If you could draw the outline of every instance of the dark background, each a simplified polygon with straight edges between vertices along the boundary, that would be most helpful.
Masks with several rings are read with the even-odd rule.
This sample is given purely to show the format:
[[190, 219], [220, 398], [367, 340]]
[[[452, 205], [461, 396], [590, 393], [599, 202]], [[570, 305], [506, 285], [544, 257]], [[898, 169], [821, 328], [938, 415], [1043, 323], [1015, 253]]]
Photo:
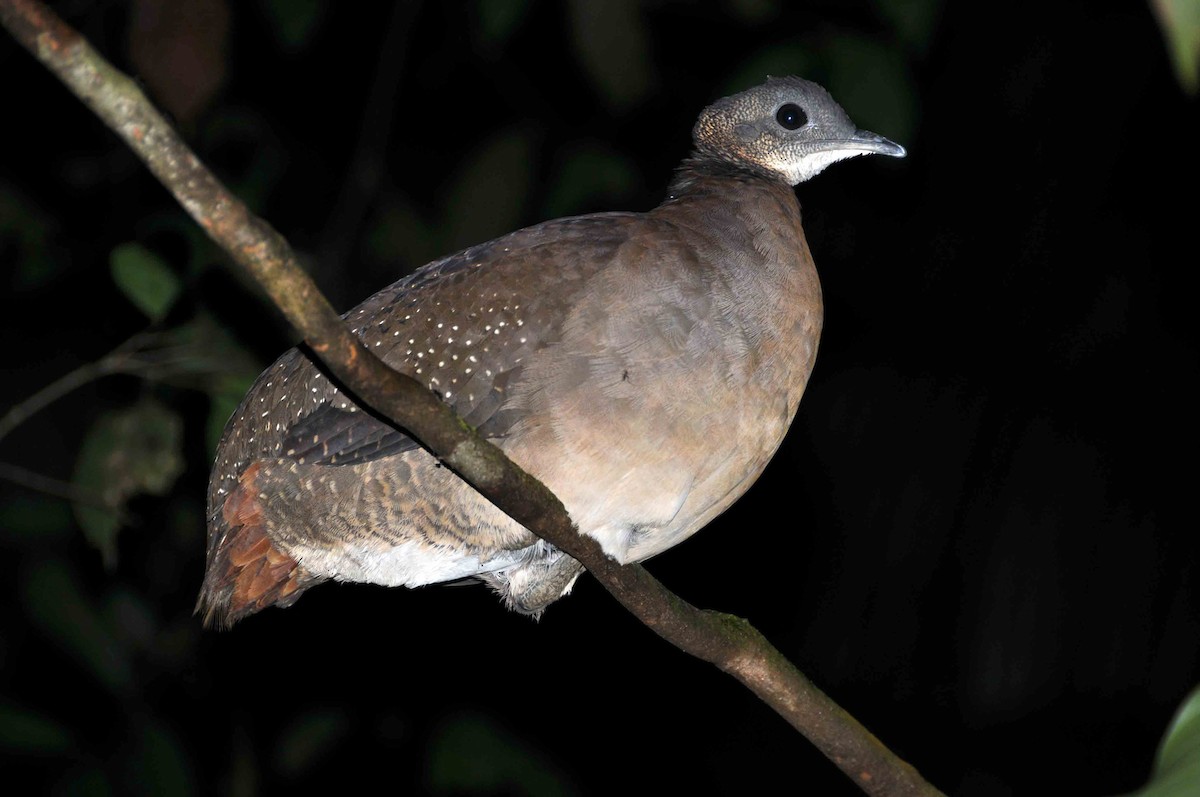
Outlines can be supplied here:
[[[826, 691], [948, 794], [1112, 794], [1142, 785], [1170, 715], [1200, 678], [1200, 590], [1196, 570], [1196, 191], [1200, 114], [1171, 71], [1163, 36], [1145, 2], [970, 3], [932, 0], [502, 3], [363, 4], [322, 1], [57, 4], [103, 53], [152, 92], [205, 160], [299, 249], [322, 287], [342, 310], [436, 255], [554, 216], [656, 205], [704, 104], [778, 73], [822, 81], [858, 123], [908, 146], [907, 160], [861, 159], [837, 165], [797, 190], [826, 293], [827, 325], [815, 373], [790, 436], [758, 485], [710, 527], [648, 567], [689, 602], [746, 616]], [[324, 586], [224, 633], [204, 632], [190, 614], [203, 566], [203, 500], [214, 437], [252, 377], [295, 339], [126, 150], [7, 35], [0, 36], [0, 259], [4, 409], [104, 355], [150, 323], [109, 273], [114, 250], [137, 240], [184, 289], [121, 374], [90, 380], [0, 440], [0, 749], [6, 779], [55, 794], [236, 794], [374, 786], [396, 793], [475, 794], [858, 793], [840, 773], [738, 683], [660, 642], [587, 578], [537, 624], [505, 611], [485, 589]], [[122, 513], [85, 509], [99, 492]]]

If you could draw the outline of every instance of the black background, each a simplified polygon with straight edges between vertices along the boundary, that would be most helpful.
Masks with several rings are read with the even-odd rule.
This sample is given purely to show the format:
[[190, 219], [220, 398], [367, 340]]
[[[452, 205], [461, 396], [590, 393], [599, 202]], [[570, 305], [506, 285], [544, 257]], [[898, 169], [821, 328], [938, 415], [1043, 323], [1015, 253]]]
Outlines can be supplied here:
[[[176, 36], [205, 57], [176, 60], [152, 3], [62, 3], [59, 10], [107, 56], [157, 94], [199, 153], [299, 249], [323, 288], [342, 310], [432, 257], [550, 216], [656, 205], [704, 104], [775, 74], [798, 73], [825, 83], [858, 123], [907, 145], [907, 160], [861, 159], [837, 165], [797, 190], [826, 295], [826, 329], [816, 370], [790, 436], [757, 486], [696, 538], [648, 563], [652, 572], [690, 602], [746, 616], [812, 679], [943, 790], [957, 795], [1114, 794], [1144, 783], [1166, 722], [1200, 677], [1200, 590], [1196, 578], [1196, 190], [1200, 114], [1171, 71], [1163, 36], [1146, 3], [778, 2], [428, 3], [389, 8], [353, 3], [232, 3], [225, 29], [201, 15]], [[857, 794], [852, 784], [738, 683], [660, 642], [586, 578], [538, 624], [506, 612], [484, 588], [319, 587], [286, 611], [267, 611], [227, 633], [203, 632], [190, 613], [202, 570], [204, 496], [216, 393], [207, 382], [115, 376], [92, 382], [36, 415], [0, 442], [0, 462], [68, 481], [85, 433], [98, 415], [151, 395], [184, 419], [183, 473], [168, 495], [133, 500], [111, 569], [81, 535], [65, 501], [12, 482], [0, 486], [0, 746], [5, 770], [52, 793], [240, 793], [378, 786], [395, 793], [759, 793], [778, 788], [813, 794]], [[249, 377], [295, 339], [210, 247], [197, 241], [171, 200], [107, 131], [8, 36], [0, 37], [1, 157], [4, 407], [105, 353], [147, 323], [109, 277], [108, 254], [124, 241], [143, 241], [181, 275], [187, 289], [165, 327], [208, 313], [233, 335]]]

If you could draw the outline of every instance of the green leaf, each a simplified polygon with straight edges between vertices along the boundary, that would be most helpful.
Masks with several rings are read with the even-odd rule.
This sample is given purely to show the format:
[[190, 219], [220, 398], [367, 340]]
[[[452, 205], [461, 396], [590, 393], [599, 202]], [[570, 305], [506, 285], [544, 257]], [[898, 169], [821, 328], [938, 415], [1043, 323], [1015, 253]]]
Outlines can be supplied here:
[[128, 299], [152, 321], [157, 321], [164, 317], [178, 297], [182, 289], [181, 283], [174, 273], [159, 256], [138, 243], [125, 243], [114, 248], [110, 255], [110, 267], [114, 281]]
[[74, 749], [74, 742], [69, 731], [56, 721], [39, 713], [6, 704], [0, 704], [0, 749], [10, 754], [27, 755], [58, 755], [68, 753]]
[[1196, 787], [1200, 782], [1200, 688], [1197, 688], [1185, 699], [1168, 728], [1161, 743], [1149, 783], [1142, 789], [1128, 797], [1191, 797], [1196, 794]]
[[[1185, 700], [1173, 719], [1164, 737], [1156, 762], [1156, 772], [1162, 772], [1185, 764], [1200, 765], [1200, 688], [1196, 688]], [[1200, 777], [1192, 782], [1200, 783]], [[1200, 770], [1196, 770], [1196, 774], [1200, 776]]]
[[1151, 6], [1166, 38], [1169, 53], [1180, 85], [1188, 94], [1195, 95], [1200, 87], [1200, 3], [1195, 0], [1151, 0]]
[[146, 399], [129, 409], [103, 414], [94, 422], [83, 442], [77, 459], [73, 481], [83, 492], [100, 497], [104, 505], [99, 507], [81, 502], [74, 503], [76, 517], [88, 540], [101, 551], [106, 566], [110, 568], [116, 564], [116, 536], [121, 524], [119, 514], [129, 499], [140, 494], [162, 495], [169, 491], [184, 468], [182, 449], [183, 423], [177, 414], [155, 401]]

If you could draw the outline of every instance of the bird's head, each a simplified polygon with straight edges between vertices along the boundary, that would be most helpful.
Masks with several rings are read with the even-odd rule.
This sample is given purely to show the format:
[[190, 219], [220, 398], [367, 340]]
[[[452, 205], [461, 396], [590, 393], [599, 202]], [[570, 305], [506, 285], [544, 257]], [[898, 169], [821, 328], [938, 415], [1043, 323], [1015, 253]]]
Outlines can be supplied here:
[[764, 84], [717, 101], [702, 112], [693, 132], [694, 141], [698, 155], [770, 173], [794, 186], [814, 176], [834, 162], [864, 154], [877, 154], [904, 158], [905, 148], [877, 134], [858, 129], [845, 112], [821, 85], [795, 77], [772, 78]]

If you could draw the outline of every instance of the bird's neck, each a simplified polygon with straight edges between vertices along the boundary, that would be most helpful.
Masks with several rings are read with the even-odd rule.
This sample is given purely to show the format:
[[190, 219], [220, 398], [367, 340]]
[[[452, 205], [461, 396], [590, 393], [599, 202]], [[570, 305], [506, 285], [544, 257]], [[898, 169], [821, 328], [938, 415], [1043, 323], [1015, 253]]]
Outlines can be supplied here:
[[694, 154], [680, 165], [670, 186], [668, 196], [652, 213], [660, 218], [692, 229], [690, 237], [698, 247], [701, 241], [710, 241], [714, 246], [727, 248], [736, 261], [742, 262], [742, 253], [757, 253], [764, 266], [778, 265], [787, 268], [798, 264], [795, 259], [810, 260], [801, 225], [800, 209], [793, 188], [771, 173]]
[[752, 235], [762, 233], [765, 225], [786, 238], [794, 236], [803, 239], [800, 223], [800, 208], [793, 188], [773, 173], [745, 164], [736, 164], [695, 153], [679, 166], [668, 190], [668, 196], [655, 212], [667, 217], [680, 215], [706, 219], [708, 223], [718, 225], [723, 233], [730, 234], [739, 228]]
[[696, 152], [694, 152], [678, 166], [668, 189], [669, 200], [710, 189], [715, 185], [732, 181], [738, 184], [775, 184], [791, 193], [791, 188], [782, 184], [777, 176], [767, 170], [750, 163], [734, 163]]

